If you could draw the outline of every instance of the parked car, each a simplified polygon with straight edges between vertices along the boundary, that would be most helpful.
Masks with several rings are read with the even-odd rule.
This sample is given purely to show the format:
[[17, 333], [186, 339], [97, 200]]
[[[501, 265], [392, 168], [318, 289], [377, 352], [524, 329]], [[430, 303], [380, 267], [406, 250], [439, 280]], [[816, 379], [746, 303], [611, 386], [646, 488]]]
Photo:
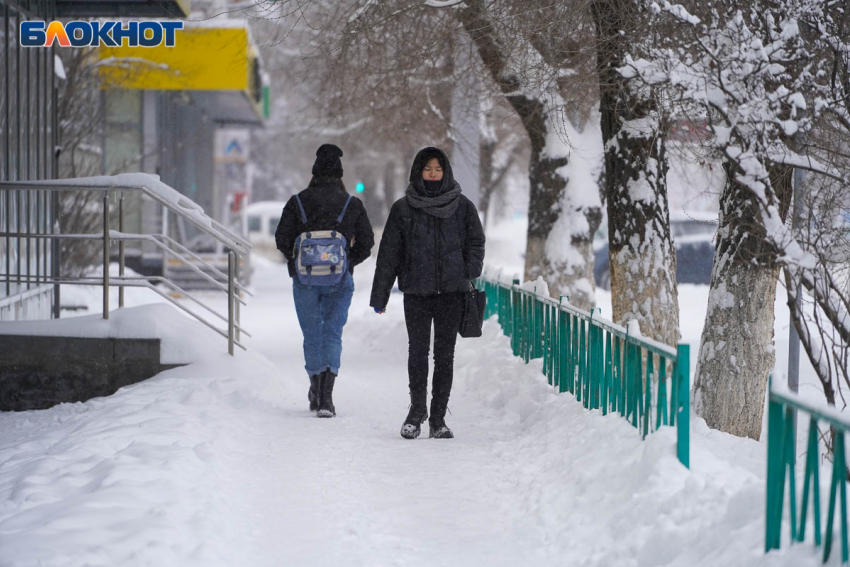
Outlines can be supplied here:
[[[676, 276], [678, 284], [709, 284], [713, 262], [714, 246], [713, 238], [717, 229], [717, 213], [691, 213], [687, 215], [671, 215], [671, 229], [676, 248], [677, 264], [677, 272]], [[609, 245], [607, 240], [595, 247], [594, 277], [596, 285], [604, 289], [610, 289]]]

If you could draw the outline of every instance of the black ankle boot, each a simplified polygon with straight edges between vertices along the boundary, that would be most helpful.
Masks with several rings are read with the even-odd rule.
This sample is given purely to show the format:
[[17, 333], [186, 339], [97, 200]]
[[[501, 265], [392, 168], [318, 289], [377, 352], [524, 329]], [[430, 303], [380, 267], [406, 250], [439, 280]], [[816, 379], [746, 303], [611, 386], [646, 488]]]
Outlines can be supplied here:
[[401, 429], [401, 436], [406, 439], [415, 439], [420, 435], [421, 429], [421, 424], [428, 418], [428, 412], [424, 403], [420, 404], [411, 405], [408, 415]]
[[442, 439], [453, 438], [453, 431], [445, 424], [445, 415], [447, 410], [448, 400], [446, 396], [432, 397], [431, 406], [431, 416], [429, 420], [429, 437], [432, 438]]
[[335, 417], [336, 413], [332, 398], [333, 391], [336, 375], [328, 370], [324, 372], [319, 376], [318, 396], [318, 406], [317, 417], [326, 418]]
[[453, 431], [447, 426], [443, 417], [433, 417], [429, 419], [429, 438], [444, 439], [453, 438]]
[[313, 375], [309, 377], [310, 381], [310, 386], [308, 392], [309, 409], [314, 412], [317, 411], [319, 406], [318, 401], [318, 389], [319, 375]]

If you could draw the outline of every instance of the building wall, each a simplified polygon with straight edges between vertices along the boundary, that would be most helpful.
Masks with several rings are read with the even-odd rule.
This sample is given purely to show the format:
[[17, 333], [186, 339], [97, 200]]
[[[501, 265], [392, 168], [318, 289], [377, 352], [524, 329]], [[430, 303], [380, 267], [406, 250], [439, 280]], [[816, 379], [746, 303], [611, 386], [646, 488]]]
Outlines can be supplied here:
[[[37, 180], [56, 178], [55, 148], [58, 144], [56, 122], [57, 78], [55, 72], [55, 48], [39, 49], [19, 47], [18, 31], [21, 20], [38, 18], [50, 20], [55, 12], [55, 1], [26, 2], [27, 10], [8, 0], [0, 0], [0, 181]], [[56, 195], [43, 191], [25, 191], [0, 188], [0, 320], [48, 318], [51, 311], [45, 286], [53, 273], [53, 246], [51, 240], [30, 236], [51, 232]]]
[[[159, 171], [162, 181], [199, 204], [209, 216], [220, 220], [221, 200], [216, 194], [214, 184], [213, 149], [215, 125], [207, 110], [194, 100], [191, 91], [164, 91], [159, 94], [158, 106], [157, 136], [159, 143]], [[184, 242], [190, 242], [195, 235], [193, 226], [187, 224], [170, 233], [185, 237]]]

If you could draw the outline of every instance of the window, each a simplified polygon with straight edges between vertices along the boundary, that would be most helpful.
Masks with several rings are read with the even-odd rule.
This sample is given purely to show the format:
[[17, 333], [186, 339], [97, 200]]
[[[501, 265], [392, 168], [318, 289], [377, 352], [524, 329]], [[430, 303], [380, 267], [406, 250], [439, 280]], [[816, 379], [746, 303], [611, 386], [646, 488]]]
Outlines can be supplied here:
[[276, 217], [271, 217], [269, 220], [269, 234], [273, 236], [275, 234], [278, 223], [278, 219], [274, 218]]
[[261, 232], [261, 218], [258, 216], [248, 216], [248, 232]]

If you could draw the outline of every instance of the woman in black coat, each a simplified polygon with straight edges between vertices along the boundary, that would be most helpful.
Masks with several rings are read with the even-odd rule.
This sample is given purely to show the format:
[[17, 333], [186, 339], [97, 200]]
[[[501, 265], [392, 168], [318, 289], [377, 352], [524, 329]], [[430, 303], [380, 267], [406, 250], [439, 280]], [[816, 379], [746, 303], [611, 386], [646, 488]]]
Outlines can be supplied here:
[[[480, 276], [483, 267], [485, 236], [475, 205], [461, 193], [461, 187], [454, 179], [448, 158], [442, 150], [427, 146], [414, 159], [406, 195], [394, 203], [385, 226], [379, 250], [370, 303], [377, 313], [384, 313], [394, 282], [398, 277], [399, 288], [404, 294], [404, 311], [409, 340], [408, 372], [411, 404], [409, 413], [401, 430], [402, 437], [410, 439], [418, 437], [422, 423], [429, 418], [430, 437], [451, 438], [454, 433], [446, 426], [445, 417], [452, 385], [454, 351], [461, 318], [464, 294], [470, 289], [471, 280]], [[432, 323], [434, 328], [434, 369], [430, 417], [426, 406], [427, 396], [428, 364]]]

